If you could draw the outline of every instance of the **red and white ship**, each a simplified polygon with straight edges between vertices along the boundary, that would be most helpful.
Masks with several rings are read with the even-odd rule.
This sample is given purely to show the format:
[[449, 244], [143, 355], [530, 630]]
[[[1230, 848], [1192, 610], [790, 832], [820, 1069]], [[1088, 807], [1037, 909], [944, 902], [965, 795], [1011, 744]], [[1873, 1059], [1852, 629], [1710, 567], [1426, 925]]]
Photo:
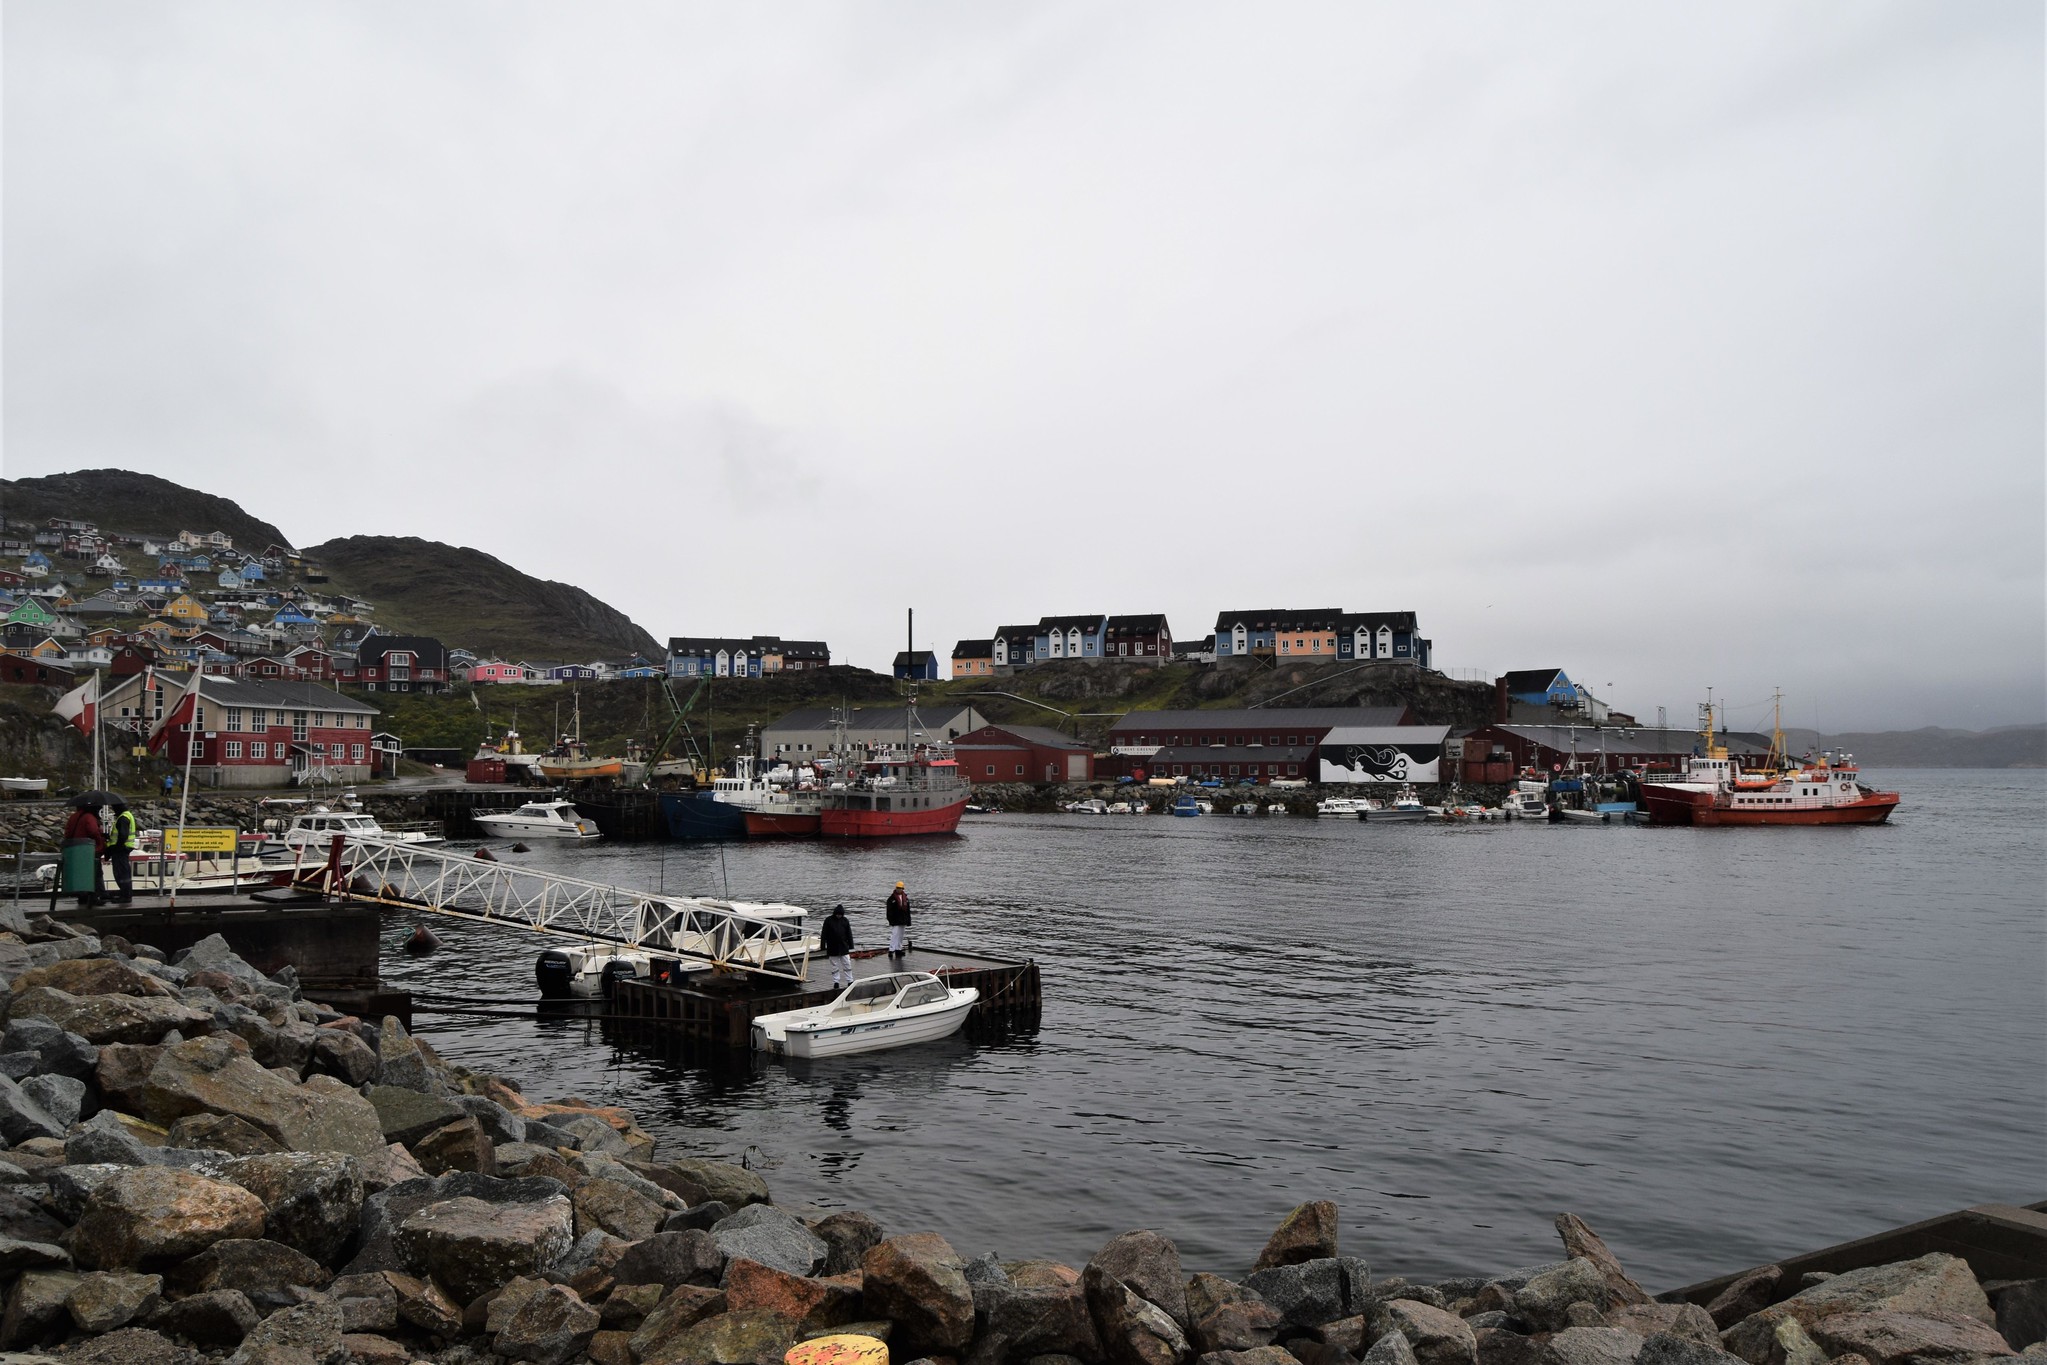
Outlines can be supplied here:
[[826, 837], [888, 837], [955, 833], [971, 792], [971, 785], [961, 776], [956, 761], [940, 747], [920, 747], [904, 755], [875, 757], [863, 763], [843, 785], [836, 784], [822, 794], [818, 832]]
[[1676, 781], [1644, 780], [1640, 792], [1651, 824], [1716, 826], [1877, 824], [1885, 821], [1901, 800], [1897, 793], [1878, 791], [1862, 784], [1852, 756], [1831, 754], [1794, 764], [1784, 759], [1781, 728], [1773, 738], [1774, 771], [1745, 774], [1715, 737], [1710, 706], [1702, 708], [1702, 753], [1688, 759], [1683, 773]]

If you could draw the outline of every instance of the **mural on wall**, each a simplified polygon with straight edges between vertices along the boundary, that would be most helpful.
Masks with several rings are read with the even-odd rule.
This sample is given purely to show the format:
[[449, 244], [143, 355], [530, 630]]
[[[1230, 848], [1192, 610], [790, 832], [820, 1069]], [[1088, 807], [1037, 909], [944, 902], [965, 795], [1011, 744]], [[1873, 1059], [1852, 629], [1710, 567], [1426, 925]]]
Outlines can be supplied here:
[[1405, 726], [1399, 727], [1333, 728], [1319, 746], [1320, 780], [1325, 783], [1438, 783], [1447, 727]]

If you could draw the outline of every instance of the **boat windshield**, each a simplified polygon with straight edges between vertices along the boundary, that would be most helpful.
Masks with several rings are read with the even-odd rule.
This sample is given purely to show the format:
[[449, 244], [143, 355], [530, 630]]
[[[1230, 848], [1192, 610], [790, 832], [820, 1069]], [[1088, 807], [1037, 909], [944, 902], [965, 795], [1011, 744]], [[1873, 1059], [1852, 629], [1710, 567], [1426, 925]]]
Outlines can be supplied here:
[[913, 985], [905, 990], [899, 1003], [905, 1007], [922, 1005], [940, 1002], [946, 999], [948, 992], [943, 983], [934, 980]]
[[875, 977], [856, 983], [849, 991], [846, 998], [849, 1002], [857, 1003], [883, 1000], [893, 996], [900, 987], [894, 977]]

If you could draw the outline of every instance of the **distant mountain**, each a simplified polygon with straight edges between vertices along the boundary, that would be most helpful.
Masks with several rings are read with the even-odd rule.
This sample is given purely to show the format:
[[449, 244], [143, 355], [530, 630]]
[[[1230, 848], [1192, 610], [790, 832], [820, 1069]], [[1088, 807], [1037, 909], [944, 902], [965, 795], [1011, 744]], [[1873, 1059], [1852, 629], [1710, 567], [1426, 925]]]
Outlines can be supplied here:
[[2047, 724], [1998, 728], [1982, 732], [1929, 727], [1908, 731], [1868, 732], [1823, 735], [1811, 730], [1786, 730], [1786, 740], [1794, 754], [1809, 748], [1846, 750], [1865, 767], [2033, 768], [2047, 766]]
[[260, 553], [268, 544], [291, 544], [278, 527], [252, 516], [231, 500], [190, 489], [154, 475], [116, 469], [96, 469], [0, 482], [0, 512], [8, 522], [42, 523], [53, 517], [90, 520], [107, 532], [171, 537], [181, 530], [226, 532], [238, 549]]
[[575, 586], [531, 577], [484, 552], [411, 537], [351, 536], [304, 548], [306, 559], [323, 567], [335, 589], [375, 604], [374, 621], [380, 630], [426, 634], [481, 654], [557, 662], [583, 662], [638, 653], [658, 659], [664, 650], [651, 634], [615, 609]]

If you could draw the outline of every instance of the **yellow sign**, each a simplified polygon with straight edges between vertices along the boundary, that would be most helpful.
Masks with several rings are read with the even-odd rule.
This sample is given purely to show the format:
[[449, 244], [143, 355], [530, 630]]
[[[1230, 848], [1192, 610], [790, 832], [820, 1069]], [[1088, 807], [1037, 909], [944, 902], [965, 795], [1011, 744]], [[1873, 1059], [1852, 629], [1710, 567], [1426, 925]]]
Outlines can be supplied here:
[[237, 830], [232, 827], [189, 827], [183, 830], [166, 829], [162, 836], [164, 851], [172, 853], [234, 853], [237, 842]]
[[797, 1344], [785, 1354], [786, 1365], [888, 1365], [889, 1353], [886, 1343], [872, 1337], [850, 1334], [839, 1334], [816, 1338]]

